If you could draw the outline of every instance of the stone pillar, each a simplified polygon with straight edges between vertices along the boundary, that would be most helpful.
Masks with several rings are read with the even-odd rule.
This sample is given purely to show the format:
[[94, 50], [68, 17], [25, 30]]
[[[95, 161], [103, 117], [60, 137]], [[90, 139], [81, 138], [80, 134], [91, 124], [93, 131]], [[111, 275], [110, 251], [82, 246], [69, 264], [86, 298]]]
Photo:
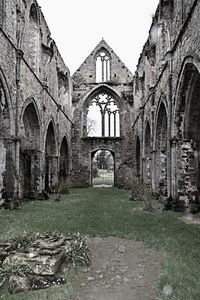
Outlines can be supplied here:
[[199, 173], [198, 158], [199, 154], [197, 148], [196, 150], [195, 144], [191, 141], [181, 141], [178, 143], [177, 166], [177, 201], [175, 209], [178, 210], [184, 210], [185, 207], [189, 211], [196, 212], [200, 210], [199, 200], [198, 181], [198, 171]]

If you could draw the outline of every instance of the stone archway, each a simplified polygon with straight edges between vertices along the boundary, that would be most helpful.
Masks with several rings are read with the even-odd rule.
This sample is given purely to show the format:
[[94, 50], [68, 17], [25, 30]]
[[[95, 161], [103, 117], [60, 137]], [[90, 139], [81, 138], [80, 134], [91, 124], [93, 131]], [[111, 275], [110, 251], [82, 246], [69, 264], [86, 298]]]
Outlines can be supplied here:
[[200, 103], [199, 99], [200, 91], [200, 74], [196, 66], [191, 62], [186, 62], [183, 69], [178, 92], [175, 115], [175, 130], [174, 134], [178, 138], [175, 140], [176, 144], [176, 158], [174, 157], [178, 168], [176, 175], [177, 197], [179, 201], [179, 205], [189, 207], [192, 212], [200, 211], [200, 117], [199, 119]]
[[25, 197], [27, 199], [34, 199], [38, 198], [38, 195], [40, 191], [41, 184], [41, 176], [40, 163], [41, 159], [40, 142], [40, 125], [38, 116], [34, 102], [30, 102], [24, 110], [22, 118], [21, 138], [20, 151], [20, 175], [19, 192], [21, 197]]
[[69, 150], [68, 143], [66, 137], [64, 137], [62, 141], [60, 149], [59, 168], [59, 191], [62, 193], [68, 193], [69, 183]]
[[110, 187], [115, 185], [115, 156], [113, 152], [105, 149], [100, 149], [91, 153], [91, 185], [94, 186], [100, 187], [104, 186], [106, 187]]
[[155, 160], [155, 164], [156, 168], [155, 171], [155, 181], [156, 191], [161, 194], [165, 196], [167, 196], [167, 131], [168, 125], [167, 114], [165, 106], [163, 102], [161, 102], [160, 105], [157, 116], [156, 132], [155, 149], [156, 153]]
[[50, 193], [57, 191], [58, 183], [58, 160], [57, 149], [55, 131], [53, 123], [53, 121], [52, 120], [49, 124], [47, 131], [46, 137], [45, 150], [45, 190]]

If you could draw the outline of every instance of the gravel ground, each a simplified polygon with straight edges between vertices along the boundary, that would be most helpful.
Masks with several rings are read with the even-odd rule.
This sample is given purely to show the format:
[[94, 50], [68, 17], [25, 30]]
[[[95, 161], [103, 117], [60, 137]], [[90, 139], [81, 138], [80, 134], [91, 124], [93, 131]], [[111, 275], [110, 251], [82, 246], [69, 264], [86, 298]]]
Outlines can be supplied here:
[[84, 269], [84, 271], [76, 277], [73, 283], [75, 292], [69, 300], [148, 300], [155, 299], [155, 282], [159, 277], [159, 268], [163, 258], [162, 254], [151, 249], [145, 248], [142, 242], [112, 237], [107, 238], [93, 238], [89, 240], [89, 245], [92, 255], [92, 265], [90, 269]]

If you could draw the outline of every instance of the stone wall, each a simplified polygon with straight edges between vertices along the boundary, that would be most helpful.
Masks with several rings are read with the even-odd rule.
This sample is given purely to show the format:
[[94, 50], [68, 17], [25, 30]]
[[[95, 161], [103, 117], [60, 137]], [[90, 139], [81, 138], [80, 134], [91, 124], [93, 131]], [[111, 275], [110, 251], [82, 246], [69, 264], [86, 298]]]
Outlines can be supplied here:
[[[0, 183], [0, 196], [14, 206], [15, 198], [26, 199], [41, 197], [43, 189], [56, 189], [59, 183], [59, 171], [60, 149], [63, 139], [67, 140], [66, 150], [68, 157], [68, 163], [66, 177], [70, 175], [71, 137], [72, 114], [71, 109], [71, 99], [72, 85], [69, 70], [65, 65], [53, 39], [37, 1], [8, 0], [0, 7], [2, 19], [0, 30], [0, 88], [1, 92], [0, 115], [1, 136], [0, 143], [1, 160]], [[50, 147], [54, 147], [54, 153], [47, 152]], [[53, 161], [53, 167], [50, 171], [49, 160]]]
[[[132, 108], [133, 110], [132, 85], [133, 77], [131, 73], [124, 65], [115, 53], [107, 44], [103, 39], [75, 73], [73, 76], [73, 109], [74, 113], [73, 117], [74, 126], [72, 142], [72, 163], [73, 167], [72, 172], [72, 186], [91, 186], [91, 159], [93, 151], [102, 150], [108, 150], [112, 152], [114, 157], [115, 171], [115, 186], [119, 186], [122, 187], [126, 185], [126, 176], [123, 176], [126, 169], [128, 169], [133, 166], [133, 155], [134, 151], [132, 130], [131, 125], [133, 119]], [[97, 137], [87, 137], [86, 129], [88, 108], [92, 99], [102, 93], [108, 95], [114, 99], [119, 107], [120, 123], [120, 137], [99, 136]], [[106, 51], [110, 58], [111, 65], [110, 80], [102, 82], [96, 82], [96, 69], [95, 58], [100, 51]], [[123, 165], [123, 172], [121, 171]]]
[[[200, 3], [196, 0], [161, 0], [153, 18], [148, 38], [143, 48], [134, 77], [109, 45], [103, 40], [98, 44], [71, 78], [53, 39], [37, 1], [17, 0], [1, 2], [0, 9], [0, 123], [1, 128], [0, 143], [0, 196], [8, 207], [14, 207], [19, 199], [36, 199], [41, 197], [44, 190], [51, 192], [56, 190], [67, 191], [69, 184], [73, 187], [87, 187], [91, 185], [91, 167], [93, 154], [99, 150], [109, 150], [114, 157], [115, 175], [115, 186], [126, 187], [130, 182], [133, 174], [137, 175], [143, 182], [168, 199], [170, 208], [197, 212], [200, 208], [199, 194], [200, 190], [200, 120], [199, 116], [200, 70], [200, 29], [198, 22], [200, 11]], [[117, 107], [116, 111], [106, 110], [109, 125], [110, 112], [119, 117], [120, 130], [118, 135], [104, 134], [105, 117], [102, 113], [102, 136], [87, 136], [87, 118], [89, 107], [103, 95]]]
[[[133, 126], [135, 141], [139, 138], [141, 149], [140, 155], [141, 157], [140, 176], [144, 182], [147, 169], [145, 162], [147, 158], [145, 151], [145, 124], [149, 121], [151, 136], [150, 143], [152, 148], [151, 153], [152, 168], [151, 177], [151, 186], [156, 192], [161, 193], [166, 196], [174, 209], [194, 208], [194, 202], [198, 211], [199, 203], [199, 150], [198, 146], [199, 142], [199, 136], [197, 133], [199, 129], [199, 108], [197, 99], [199, 94], [199, 63], [200, 29], [197, 24], [197, 20], [200, 12], [200, 5], [198, 1], [168, 1], [162, 0], [159, 4], [150, 29], [149, 36], [139, 60], [134, 83], [134, 101], [135, 121]], [[159, 147], [163, 140], [165, 140], [164, 147]]]

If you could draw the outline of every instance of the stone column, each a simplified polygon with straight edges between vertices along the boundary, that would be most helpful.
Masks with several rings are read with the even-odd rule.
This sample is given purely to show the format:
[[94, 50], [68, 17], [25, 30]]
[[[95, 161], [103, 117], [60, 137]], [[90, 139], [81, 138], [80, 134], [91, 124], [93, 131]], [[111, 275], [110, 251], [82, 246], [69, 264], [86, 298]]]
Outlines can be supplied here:
[[20, 149], [19, 130], [19, 108], [20, 94], [21, 88], [20, 84], [21, 72], [21, 62], [23, 58], [23, 52], [21, 49], [17, 49], [19, 50], [16, 50], [16, 67], [15, 71], [16, 75], [16, 92], [15, 111], [15, 180], [14, 197], [17, 198], [19, 197], [19, 182], [20, 178], [19, 173], [19, 157]]

